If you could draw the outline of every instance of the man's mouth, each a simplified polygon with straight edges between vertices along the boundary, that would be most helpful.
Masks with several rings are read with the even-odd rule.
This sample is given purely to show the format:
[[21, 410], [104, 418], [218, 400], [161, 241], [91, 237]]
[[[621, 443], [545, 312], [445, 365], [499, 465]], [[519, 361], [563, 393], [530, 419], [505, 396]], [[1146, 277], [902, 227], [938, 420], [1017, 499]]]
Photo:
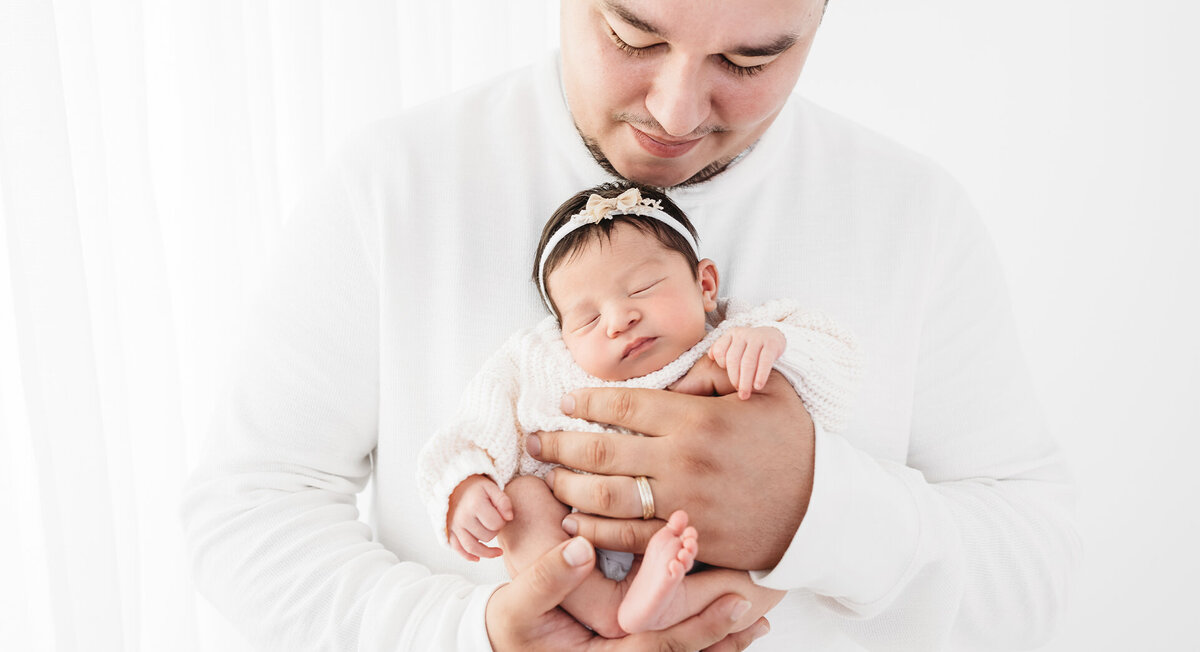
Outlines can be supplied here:
[[681, 156], [688, 152], [701, 141], [703, 137], [680, 141], [674, 141], [658, 136], [651, 136], [629, 123], [635, 139], [642, 148], [654, 156], [662, 158], [673, 158]]
[[639, 355], [650, 347], [655, 342], [657, 338], [653, 337], [642, 337], [634, 340], [627, 345], [624, 350], [622, 356], [622, 361]]

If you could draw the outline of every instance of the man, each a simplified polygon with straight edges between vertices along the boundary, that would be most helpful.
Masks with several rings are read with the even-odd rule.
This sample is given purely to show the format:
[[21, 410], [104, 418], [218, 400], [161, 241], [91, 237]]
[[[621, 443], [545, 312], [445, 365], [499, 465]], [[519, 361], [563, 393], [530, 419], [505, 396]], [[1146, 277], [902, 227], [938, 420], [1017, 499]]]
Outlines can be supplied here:
[[[242, 369], [214, 429], [214, 446], [193, 482], [184, 512], [202, 589], [255, 640], [279, 648], [418, 649], [594, 645], [555, 605], [592, 553], [585, 542], [565, 544], [507, 586], [499, 564], [469, 564], [438, 548], [413, 485], [416, 454], [482, 361], [512, 332], [543, 316], [536, 290], [523, 279], [541, 223], [562, 199], [613, 174], [666, 187], [700, 229], [702, 254], [721, 263], [728, 294], [752, 301], [785, 295], [830, 314], [857, 336], [867, 359], [853, 422], [841, 437], [816, 429], [795, 394], [777, 375], [749, 401], [666, 392], [582, 391], [564, 400], [564, 410], [585, 419], [629, 426], [647, 439], [542, 432], [529, 443], [533, 455], [597, 474], [553, 473], [555, 495], [582, 510], [563, 524], [603, 547], [637, 550], [661, 521], [635, 519], [648, 506], [657, 517], [685, 508], [699, 530], [702, 562], [752, 571], [757, 582], [791, 592], [770, 615], [771, 631], [755, 649], [810, 649], [1027, 647], [1047, 638], [1060, 611], [1077, 545], [1071, 518], [1073, 491], [1055, 445], [1046, 435], [1025, 375], [998, 265], [982, 227], [958, 187], [929, 162], [791, 95], [823, 14], [822, 0], [747, 0], [733, 4], [676, 0], [563, 0], [561, 64], [558, 58], [377, 125], [349, 148], [294, 218], [247, 333]], [[605, 645], [700, 647], [717, 642], [738, 599], [728, 596], [669, 632]], [[356, 518], [352, 500], [374, 474], [376, 538]], [[712, 365], [692, 370], [685, 387], [698, 394], [721, 388]], [[764, 630], [754, 628], [716, 644], [739, 649]], [[636, 476], [647, 476], [651, 497], [639, 493]]]

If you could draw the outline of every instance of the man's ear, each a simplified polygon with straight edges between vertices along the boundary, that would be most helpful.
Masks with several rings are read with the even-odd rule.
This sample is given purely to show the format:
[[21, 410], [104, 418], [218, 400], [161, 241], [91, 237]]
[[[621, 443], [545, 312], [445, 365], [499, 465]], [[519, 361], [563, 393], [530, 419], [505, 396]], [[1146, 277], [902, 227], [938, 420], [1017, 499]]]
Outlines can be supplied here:
[[704, 310], [708, 312], [715, 310], [717, 305], [716, 300], [718, 295], [719, 283], [719, 274], [715, 263], [711, 260], [706, 258], [699, 262], [697, 270], [697, 277], [702, 297]]

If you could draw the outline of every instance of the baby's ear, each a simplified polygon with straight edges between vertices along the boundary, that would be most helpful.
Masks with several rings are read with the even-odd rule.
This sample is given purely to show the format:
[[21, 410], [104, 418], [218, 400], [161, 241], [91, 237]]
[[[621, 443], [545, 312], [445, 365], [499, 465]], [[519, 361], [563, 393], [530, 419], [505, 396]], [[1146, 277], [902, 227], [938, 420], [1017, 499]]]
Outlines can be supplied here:
[[719, 274], [715, 263], [711, 260], [706, 258], [700, 261], [697, 268], [697, 280], [701, 293], [704, 309], [707, 312], [714, 310], [717, 305], [716, 300], [718, 295], [719, 283]]

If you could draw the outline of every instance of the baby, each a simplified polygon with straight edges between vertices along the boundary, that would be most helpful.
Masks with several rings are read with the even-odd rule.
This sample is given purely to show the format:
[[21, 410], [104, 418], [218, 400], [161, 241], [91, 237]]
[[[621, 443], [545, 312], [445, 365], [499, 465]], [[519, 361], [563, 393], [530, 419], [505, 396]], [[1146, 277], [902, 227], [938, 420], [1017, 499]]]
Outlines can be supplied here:
[[[744, 400], [763, 387], [773, 366], [791, 382], [815, 421], [828, 431], [840, 428], [857, 367], [857, 355], [852, 340], [826, 318], [778, 300], [750, 309], [717, 298], [719, 276], [714, 262], [698, 257], [694, 227], [673, 202], [658, 191], [625, 184], [606, 184], [580, 193], [561, 205], [544, 228], [535, 261], [534, 278], [552, 315], [532, 329], [516, 333], [488, 362], [468, 387], [455, 420], [428, 442], [419, 459], [419, 485], [440, 538], [469, 561], [501, 556], [502, 550], [484, 545], [499, 534], [509, 572], [515, 576], [543, 552], [569, 537], [560, 526], [568, 511], [541, 480], [553, 467], [526, 454], [525, 439], [531, 432], [562, 430], [610, 432], [614, 429], [564, 416], [558, 406], [564, 394], [581, 387], [612, 386], [663, 388], [677, 382], [703, 354], [726, 370], [730, 384]], [[561, 604], [574, 617], [606, 638], [669, 626], [694, 614], [724, 593], [740, 593], [753, 604], [737, 625], [747, 627], [782, 599], [783, 593], [754, 585], [746, 572], [715, 568], [689, 575], [699, 551], [698, 534], [683, 511], [676, 511], [652, 538], [639, 562], [629, 553], [598, 551], [598, 569]], [[652, 478], [638, 477], [634, 481], [641, 497], [643, 518], [654, 518]]]

